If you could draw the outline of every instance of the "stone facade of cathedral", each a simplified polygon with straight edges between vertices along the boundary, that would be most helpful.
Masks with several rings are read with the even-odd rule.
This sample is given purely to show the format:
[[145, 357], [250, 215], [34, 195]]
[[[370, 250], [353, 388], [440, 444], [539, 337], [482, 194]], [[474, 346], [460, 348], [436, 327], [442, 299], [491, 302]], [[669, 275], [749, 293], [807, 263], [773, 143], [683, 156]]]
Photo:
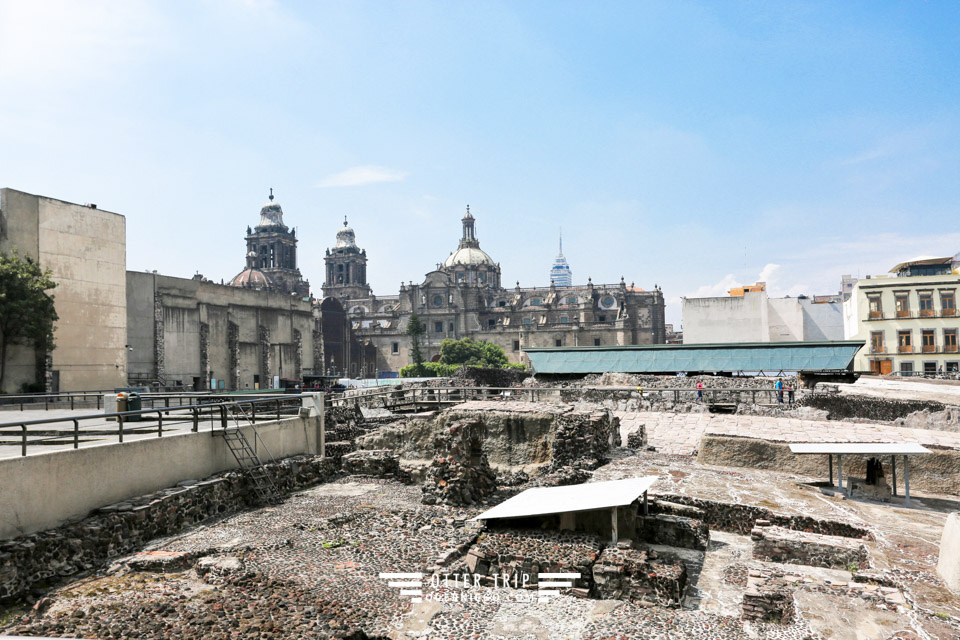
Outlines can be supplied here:
[[427, 330], [421, 341], [425, 360], [437, 360], [442, 340], [468, 337], [500, 345], [512, 362], [525, 362], [522, 348], [537, 347], [654, 344], [665, 343], [664, 297], [659, 287], [648, 292], [622, 280], [617, 284], [595, 284], [591, 281], [579, 286], [561, 286], [555, 279], [548, 288], [504, 288], [501, 284], [501, 268], [479, 247], [474, 218], [467, 207], [459, 246], [439, 268], [426, 274], [422, 282], [402, 284], [398, 295], [383, 297], [373, 295], [366, 280], [366, 252], [357, 247], [355, 233], [346, 223], [337, 235], [336, 247], [327, 251], [324, 295], [341, 299], [348, 312], [356, 338], [375, 347], [377, 370], [397, 371], [411, 362], [411, 339], [405, 334], [411, 314], [417, 313]]

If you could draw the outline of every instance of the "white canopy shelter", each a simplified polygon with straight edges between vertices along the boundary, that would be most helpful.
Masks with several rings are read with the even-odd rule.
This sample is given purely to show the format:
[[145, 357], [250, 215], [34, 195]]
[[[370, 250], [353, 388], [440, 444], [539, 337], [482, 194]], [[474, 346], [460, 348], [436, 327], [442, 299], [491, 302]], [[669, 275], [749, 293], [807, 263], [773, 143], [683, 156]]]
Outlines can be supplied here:
[[[806, 455], [819, 454], [828, 456], [830, 481], [833, 485], [833, 456], [837, 455], [838, 465], [838, 484], [843, 489], [842, 455], [855, 455], [876, 456], [889, 455], [891, 459], [893, 495], [896, 495], [896, 456], [903, 456], [905, 491], [905, 506], [910, 507], [908, 456], [932, 453], [930, 450], [917, 443], [802, 443], [789, 445], [792, 452], [798, 455]], [[848, 480], [847, 494], [850, 490], [851, 480]]]
[[629, 505], [642, 496], [645, 515], [648, 511], [648, 491], [658, 478], [656, 475], [637, 478], [564, 486], [528, 489], [479, 515], [472, 520], [486, 520], [524, 517], [606, 509], [612, 509], [612, 519], [613, 541], [616, 542], [617, 530], [617, 508]]

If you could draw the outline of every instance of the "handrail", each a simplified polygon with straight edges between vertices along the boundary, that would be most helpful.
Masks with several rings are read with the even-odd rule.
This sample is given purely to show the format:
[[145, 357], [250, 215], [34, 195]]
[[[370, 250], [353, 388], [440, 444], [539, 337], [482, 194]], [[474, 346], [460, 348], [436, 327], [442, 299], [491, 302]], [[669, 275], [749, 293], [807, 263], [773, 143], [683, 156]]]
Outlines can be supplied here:
[[[132, 432], [142, 432], [156, 429], [157, 437], [163, 437], [164, 415], [177, 412], [187, 420], [167, 420], [166, 425], [192, 422], [192, 431], [198, 433], [201, 415], [207, 413], [212, 417], [218, 412], [225, 415], [227, 407], [238, 406], [249, 406], [251, 410], [251, 423], [255, 423], [257, 404], [276, 405], [276, 420], [281, 419], [283, 405], [290, 401], [295, 401], [302, 406], [303, 398], [312, 396], [309, 394], [275, 394], [275, 397], [247, 399], [229, 402], [194, 404], [120, 412], [102, 413], [66, 417], [16, 421], [7, 423], [0, 423], [0, 435], [6, 435], [6, 430], [19, 429], [21, 438], [21, 455], [26, 457], [28, 445], [63, 439], [72, 432], [73, 449], [79, 448], [80, 431], [80, 422], [86, 420], [102, 420], [106, 418], [117, 418], [117, 427], [113, 430], [110, 425], [91, 425], [95, 429], [83, 432], [89, 435], [116, 435], [121, 444], [124, 440], [124, 435]], [[30, 439], [30, 427], [59, 423], [72, 423], [72, 431], [57, 430], [55, 435]], [[157, 416], [157, 425], [148, 424], [141, 427], [132, 427], [128, 424], [133, 416], [153, 416]], [[270, 415], [269, 419], [273, 419], [273, 412], [263, 412], [262, 416]]]

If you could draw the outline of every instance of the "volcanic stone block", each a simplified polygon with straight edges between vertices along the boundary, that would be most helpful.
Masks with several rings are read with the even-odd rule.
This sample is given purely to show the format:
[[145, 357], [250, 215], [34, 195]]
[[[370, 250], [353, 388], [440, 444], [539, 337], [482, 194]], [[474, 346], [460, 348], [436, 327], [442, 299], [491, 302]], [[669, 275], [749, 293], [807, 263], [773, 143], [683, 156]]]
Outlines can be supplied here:
[[709, 531], [707, 526], [702, 520], [679, 516], [663, 514], [653, 514], [646, 516], [640, 516], [637, 523], [640, 537], [645, 542], [699, 550], [706, 550], [709, 543]]
[[356, 451], [343, 455], [341, 459], [342, 468], [346, 472], [352, 474], [366, 475], [383, 478], [388, 477], [396, 477], [400, 474], [399, 457], [391, 450], [368, 450]]
[[687, 583], [687, 573], [685, 564], [669, 564], [655, 561], [645, 551], [630, 548], [628, 544], [619, 544], [604, 550], [592, 569], [594, 585], [593, 594], [600, 599], [617, 599], [673, 607], [680, 607]]
[[868, 554], [865, 546], [860, 540], [848, 538], [796, 531], [777, 526], [764, 526], [764, 521], [759, 521], [751, 532], [751, 537], [754, 542], [753, 556], [757, 559], [790, 564], [799, 564], [822, 567], [847, 569], [851, 567], [866, 568], [869, 564]]

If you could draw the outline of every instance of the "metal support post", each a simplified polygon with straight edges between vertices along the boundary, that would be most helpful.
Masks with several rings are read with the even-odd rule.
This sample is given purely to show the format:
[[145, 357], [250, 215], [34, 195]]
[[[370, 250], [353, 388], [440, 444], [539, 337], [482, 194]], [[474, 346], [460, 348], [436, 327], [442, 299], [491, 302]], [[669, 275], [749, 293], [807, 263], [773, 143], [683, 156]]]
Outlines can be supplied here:
[[73, 441], [74, 447], [72, 448], [77, 449], [79, 446], [79, 420], [73, 418], [74, 430], [74, 437]]
[[897, 496], [897, 489], [896, 466], [896, 456], [891, 454], [892, 483], [892, 492], [893, 496]]
[[903, 459], [904, 472], [905, 490], [905, 506], [908, 507], [910, 506], [910, 500], [909, 477], [908, 457], [904, 454]]
[[612, 539], [612, 545], [616, 545], [618, 541], [618, 522], [617, 509], [618, 508], [614, 507], [611, 512]]
[[828, 469], [830, 486], [833, 487], [833, 455], [828, 453]]
[[843, 482], [842, 459], [842, 455], [838, 453], [837, 457], [838, 461], [838, 484], [841, 491], [843, 490]]

